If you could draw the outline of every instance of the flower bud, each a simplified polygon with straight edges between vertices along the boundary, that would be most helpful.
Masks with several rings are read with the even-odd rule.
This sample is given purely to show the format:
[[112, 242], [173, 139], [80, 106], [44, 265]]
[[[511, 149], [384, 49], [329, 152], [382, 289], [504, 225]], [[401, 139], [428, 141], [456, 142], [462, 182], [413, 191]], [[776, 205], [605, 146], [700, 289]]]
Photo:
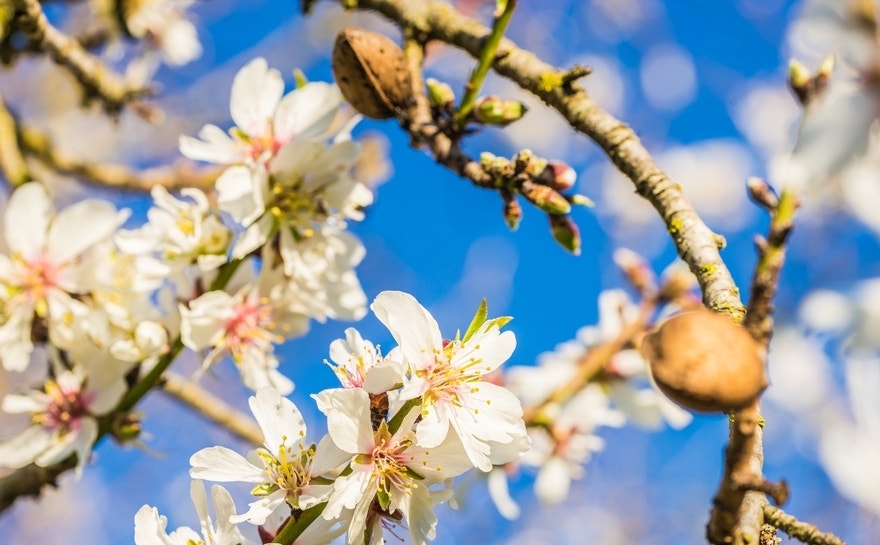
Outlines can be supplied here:
[[563, 215], [569, 213], [571, 209], [571, 205], [568, 200], [552, 188], [529, 181], [524, 181], [520, 187], [520, 191], [525, 198], [549, 214]]
[[635, 289], [642, 294], [653, 293], [657, 290], [655, 276], [652, 268], [645, 258], [639, 254], [626, 248], [619, 248], [613, 252], [612, 258], [615, 263], [621, 270], [626, 278]]
[[514, 193], [507, 191], [502, 191], [501, 193], [504, 204], [503, 215], [508, 226], [511, 231], [515, 231], [518, 227], [523, 215], [522, 208], [517, 199]]
[[574, 187], [577, 177], [575, 170], [567, 164], [558, 160], [550, 160], [537, 178], [538, 182], [551, 187], [559, 191], [566, 191]]
[[513, 167], [510, 161], [506, 158], [495, 155], [489, 152], [482, 152], [480, 156], [480, 163], [484, 170], [495, 177], [513, 177]]
[[656, 384], [669, 398], [688, 409], [704, 412], [726, 412], [740, 409], [755, 401], [768, 384], [764, 362], [764, 352], [745, 329], [724, 315], [703, 308], [676, 315], [661, 324], [659, 328], [644, 339], [641, 350], [649, 364], [651, 375]]
[[455, 100], [454, 92], [449, 85], [434, 78], [427, 78], [425, 81], [428, 97], [431, 105], [442, 108], [447, 108], [454, 104]]
[[581, 240], [578, 227], [571, 218], [567, 215], [548, 214], [552, 234], [557, 242], [574, 255], [580, 255], [581, 251]]
[[763, 179], [756, 177], [750, 177], [747, 182], [747, 190], [751, 199], [766, 209], [772, 211], [777, 208], [779, 201], [778, 197], [774, 189]]
[[503, 126], [518, 120], [523, 117], [527, 110], [526, 106], [520, 102], [515, 100], [503, 99], [493, 96], [487, 96], [477, 100], [474, 107], [473, 114], [477, 121], [486, 124]]
[[134, 413], [125, 413], [115, 417], [112, 423], [111, 430], [112, 437], [120, 444], [126, 444], [136, 441], [140, 436], [142, 431], [141, 416]]

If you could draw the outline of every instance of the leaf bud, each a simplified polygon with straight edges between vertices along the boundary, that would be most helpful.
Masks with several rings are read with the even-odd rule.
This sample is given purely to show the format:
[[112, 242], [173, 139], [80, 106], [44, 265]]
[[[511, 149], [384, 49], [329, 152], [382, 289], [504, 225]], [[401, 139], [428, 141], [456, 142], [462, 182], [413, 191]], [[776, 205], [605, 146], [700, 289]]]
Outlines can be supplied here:
[[141, 415], [133, 413], [124, 413], [115, 417], [112, 423], [111, 430], [112, 437], [120, 444], [125, 444], [137, 441], [141, 434], [142, 430]]
[[555, 240], [568, 251], [574, 255], [580, 255], [581, 251], [581, 239], [578, 227], [571, 218], [567, 215], [548, 214], [551, 230]]
[[774, 189], [763, 179], [756, 177], [750, 177], [747, 182], [747, 190], [749, 195], [752, 200], [769, 211], [773, 211], [777, 208], [779, 201], [778, 197]]
[[509, 177], [513, 176], [513, 168], [510, 160], [504, 157], [497, 156], [489, 152], [482, 152], [480, 156], [480, 163], [484, 170], [494, 177]]
[[520, 119], [527, 112], [527, 107], [517, 100], [504, 99], [494, 96], [487, 97], [482, 97], [476, 101], [473, 112], [475, 119], [482, 123], [492, 125], [504, 126]]
[[509, 191], [502, 190], [501, 195], [504, 203], [503, 214], [508, 227], [511, 231], [515, 231], [518, 227], [523, 215], [522, 207], [521, 207], [515, 194]]
[[526, 180], [520, 185], [520, 191], [526, 199], [546, 212], [550, 214], [562, 215], [567, 214], [571, 211], [571, 205], [567, 199], [552, 188]]
[[455, 100], [454, 92], [449, 85], [434, 78], [427, 78], [425, 81], [428, 97], [431, 105], [442, 108], [447, 108], [454, 104]]

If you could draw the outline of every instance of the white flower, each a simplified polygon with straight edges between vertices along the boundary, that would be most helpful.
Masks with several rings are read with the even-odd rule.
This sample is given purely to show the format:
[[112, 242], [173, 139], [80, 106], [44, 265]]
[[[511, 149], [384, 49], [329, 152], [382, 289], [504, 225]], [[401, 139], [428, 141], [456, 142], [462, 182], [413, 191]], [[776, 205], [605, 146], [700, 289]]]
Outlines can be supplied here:
[[169, 534], [166, 532], [167, 520], [165, 516], [160, 516], [156, 508], [145, 505], [141, 507], [135, 516], [135, 545], [192, 545], [196, 544], [215, 545], [257, 545], [257, 543], [246, 538], [235, 525], [230, 522], [230, 517], [235, 516], [235, 506], [229, 492], [219, 485], [212, 486], [211, 493], [216, 514], [217, 526], [215, 527], [210, 515], [206, 494], [202, 481], [195, 480], [191, 483], [190, 494], [199, 518], [201, 534], [188, 527], [181, 527]]
[[236, 126], [228, 135], [215, 125], [206, 125], [199, 133], [200, 140], [186, 136], [180, 137], [180, 149], [182, 154], [192, 159], [221, 164], [267, 163], [284, 145], [293, 139], [309, 138], [319, 135], [328, 129], [342, 100], [337, 86], [322, 82], [309, 83], [283, 96], [284, 83], [278, 70], [269, 68], [266, 59], [256, 58], [243, 67], [236, 75], [231, 90], [230, 108], [232, 119]]
[[327, 415], [329, 435], [338, 448], [352, 456], [350, 466], [351, 472], [337, 478], [323, 514], [323, 518], [332, 519], [339, 517], [344, 509], [354, 510], [348, 532], [348, 543], [352, 544], [364, 539], [365, 532], [379, 532], [380, 536], [373, 536], [374, 541], [381, 536], [381, 518], [404, 517], [408, 524], [413, 544], [422, 545], [435, 536], [436, 516], [433, 512], [434, 502], [428, 487], [461, 474], [472, 466], [458, 439], [452, 434], [441, 444], [429, 449], [418, 444], [411, 429], [420, 411], [408, 407], [402, 410], [408, 411], [392, 430], [384, 419], [375, 431], [371, 423], [370, 398], [365, 390], [353, 389], [326, 390], [315, 396], [319, 409]]
[[283, 288], [283, 279], [277, 271], [264, 266], [258, 279], [253, 278], [252, 262], [247, 261], [230, 283], [229, 289], [237, 289], [233, 295], [221, 290], [210, 291], [189, 302], [188, 306], [180, 305], [181, 325], [181, 338], [185, 346], [194, 350], [212, 349], [203, 361], [203, 368], [208, 368], [226, 354], [230, 355], [240, 371], [244, 385], [254, 390], [271, 385], [284, 394], [293, 391], [293, 382], [277, 371], [278, 361], [274, 354], [274, 345], [306, 331], [308, 327], [308, 317], [291, 311], [279, 291]]
[[160, 50], [166, 63], [175, 67], [186, 64], [200, 56], [202, 51], [195, 26], [186, 17], [186, 9], [192, 5], [195, 0], [143, 0], [125, 5], [136, 7], [126, 12], [126, 27], [133, 37], [145, 39], [151, 45]]
[[445, 440], [451, 427], [459, 437], [472, 463], [482, 471], [489, 471], [493, 465], [511, 461], [527, 448], [528, 442], [522, 417], [522, 407], [515, 395], [505, 388], [483, 380], [483, 376], [497, 369], [513, 352], [516, 342], [512, 331], [500, 332], [498, 319], [485, 321], [462, 339], [444, 342], [435, 319], [411, 295], [400, 292], [387, 291], [379, 294], [371, 306], [375, 314], [390, 331], [399, 345], [399, 352], [411, 372], [400, 394], [401, 400], [420, 399], [422, 420], [415, 426], [419, 445], [429, 448], [438, 446]]
[[40, 183], [32, 182], [19, 187], [11, 196], [5, 212], [3, 232], [9, 255], [0, 254], [0, 298], [3, 324], [0, 328], [0, 359], [5, 369], [21, 370], [26, 367], [32, 347], [31, 328], [34, 315], [48, 320], [50, 335], [65, 333], [57, 330], [66, 327], [74, 314], [72, 308], [81, 304], [70, 296], [88, 291], [89, 273], [92, 269], [89, 252], [95, 246], [109, 238], [128, 216], [128, 211], [117, 212], [111, 203], [93, 199], [85, 200], [68, 207], [56, 214], [45, 188]]
[[242, 481], [257, 484], [252, 493], [260, 498], [250, 504], [250, 509], [245, 513], [230, 518], [236, 523], [246, 520], [254, 524], [264, 524], [268, 517], [284, 506], [285, 502], [300, 509], [306, 509], [322, 501], [329, 491], [326, 485], [312, 483], [312, 475], [320, 475], [324, 470], [338, 466], [344, 460], [334, 457], [336, 450], [329, 439], [321, 442], [315, 451], [315, 446], [307, 447], [303, 443], [306, 433], [306, 426], [301, 414], [294, 404], [270, 387], [259, 389], [249, 400], [249, 405], [264, 435], [263, 446], [251, 452], [247, 458], [227, 448], [218, 446], [203, 449], [195, 453], [190, 459], [192, 477], [222, 482]]
[[65, 459], [71, 454], [76, 453], [78, 470], [88, 461], [90, 452], [98, 434], [98, 423], [96, 418], [105, 415], [115, 408], [126, 392], [124, 377], [127, 367], [109, 365], [104, 361], [89, 361], [90, 365], [75, 364], [72, 369], [65, 369], [57, 358], [57, 354], [53, 353], [54, 378], [48, 379], [40, 390], [32, 390], [26, 395], [7, 395], [2, 401], [2, 410], [11, 413], [30, 413], [32, 425], [17, 435], [0, 444], [0, 466], [19, 468], [31, 463], [46, 467]]
[[346, 328], [345, 333], [345, 339], [338, 339], [333, 341], [330, 346], [330, 358], [336, 365], [329, 364], [345, 388], [362, 388], [369, 393], [374, 394], [385, 392], [402, 383], [403, 379], [401, 372], [396, 362], [384, 359], [376, 346], [369, 341], [363, 339], [359, 332], [353, 328]]

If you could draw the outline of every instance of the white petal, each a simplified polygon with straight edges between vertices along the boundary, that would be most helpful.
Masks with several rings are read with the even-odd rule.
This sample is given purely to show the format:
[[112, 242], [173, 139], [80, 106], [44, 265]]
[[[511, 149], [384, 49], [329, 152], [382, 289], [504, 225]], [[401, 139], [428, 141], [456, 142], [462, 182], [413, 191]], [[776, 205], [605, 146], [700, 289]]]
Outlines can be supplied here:
[[292, 401], [281, 396], [278, 391], [271, 387], [265, 387], [257, 391], [255, 396], [250, 397], [249, 405], [264, 435], [264, 444], [271, 454], [277, 454], [281, 445], [289, 446], [299, 443], [306, 435], [306, 426], [301, 413]]
[[179, 148], [182, 155], [191, 159], [201, 161], [218, 164], [233, 164], [241, 162], [243, 158], [242, 148], [228, 135], [221, 129], [214, 125], [206, 125], [198, 132], [201, 140], [188, 136], [182, 135], [179, 139]]
[[327, 130], [332, 122], [341, 103], [341, 94], [335, 85], [324, 82], [312, 82], [287, 94], [281, 101], [275, 114], [275, 125], [276, 137], [280, 140], [285, 141], [291, 138], [305, 138], [319, 135]]
[[0, 444], [0, 467], [17, 468], [23, 467], [33, 462], [37, 456], [51, 445], [53, 437], [51, 432], [40, 426], [30, 426], [19, 434], [5, 441]]
[[60, 211], [52, 223], [48, 233], [47, 250], [57, 263], [65, 263], [71, 261], [88, 249], [99, 242], [106, 240], [123, 224], [130, 214], [128, 210], [116, 211], [115, 206], [108, 202], [94, 199], [89, 199], [72, 205]]
[[438, 324], [430, 314], [413, 296], [403, 292], [395, 291], [384, 291], [379, 294], [370, 307], [379, 319], [390, 331], [411, 365], [419, 367], [433, 364], [435, 356], [433, 350], [442, 350], [442, 339]]
[[263, 136], [272, 119], [283, 93], [284, 83], [278, 70], [268, 68], [267, 60], [260, 58], [255, 58], [241, 69], [235, 76], [231, 90], [230, 107], [231, 116], [235, 125], [251, 136]]
[[285, 503], [286, 495], [286, 491], [282, 489], [276, 491], [249, 504], [249, 510], [241, 515], [232, 516], [228, 519], [233, 523], [238, 523], [246, 521], [256, 525], [261, 525]]
[[166, 532], [167, 520], [165, 516], [159, 516], [157, 508], [146, 505], [143, 505], [136, 514], [134, 520], [135, 520], [134, 539], [136, 545], [173, 545]]
[[31, 182], [21, 186], [12, 193], [6, 207], [4, 221], [4, 232], [9, 248], [13, 252], [17, 252], [29, 257], [45, 247], [46, 235], [51, 217], [54, 213], [54, 208], [43, 185], [37, 182]]
[[569, 471], [568, 466], [562, 459], [554, 456], [549, 459], [541, 469], [535, 482], [535, 492], [537, 497], [542, 501], [549, 504], [555, 504], [561, 502], [568, 496], [571, 480], [571, 475]]
[[263, 468], [255, 466], [241, 455], [225, 447], [216, 446], [203, 449], [192, 455], [190, 459], [190, 476], [194, 478], [222, 482], [232, 482], [237, 481], [257, 483], [265, 482], [265, 476]]
[[489, 472], [487, 480], [487, 484], [490, 496], [499, 512], [502, 516], [508, 520], [514, 520], [519, 518], [521, 510], [518, 504], [514, 501], [509, 492], [508, 481], [506, 471], [500, 467], [495, 467]]
[[375, 442], [373, 431], [370, 419], [369, 396], [366, 391], [357, 388], [345, 389], [327, 389], [313, 396], [317, 403], [318, 408], [328, 417], [328, 432], [336, 445], [344, 451], [353, 454], [371, 452]]

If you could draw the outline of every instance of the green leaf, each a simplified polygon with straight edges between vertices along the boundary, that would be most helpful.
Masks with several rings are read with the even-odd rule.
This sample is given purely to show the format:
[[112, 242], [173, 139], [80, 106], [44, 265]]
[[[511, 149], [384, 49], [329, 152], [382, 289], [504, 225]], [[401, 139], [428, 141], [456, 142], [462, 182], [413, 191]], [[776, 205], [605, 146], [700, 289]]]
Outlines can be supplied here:
[[303, 71], [297, 68], [293, 73], [295, 84], [297, 89], [304, 87], [308, 82], [307, 78]]
[[471, 322], [462, 339], [462, 343], [467, 342], [479, 329], [487, 320], [488, 310], [486, 299], [484, 298], [481, 302], [474, 317]]
[[501, 316], [488, 321], [488, 327], [492, 327], [494, 326], [500, 329], [505, 325], [510, 322], [513, 318], [510, 316]]

